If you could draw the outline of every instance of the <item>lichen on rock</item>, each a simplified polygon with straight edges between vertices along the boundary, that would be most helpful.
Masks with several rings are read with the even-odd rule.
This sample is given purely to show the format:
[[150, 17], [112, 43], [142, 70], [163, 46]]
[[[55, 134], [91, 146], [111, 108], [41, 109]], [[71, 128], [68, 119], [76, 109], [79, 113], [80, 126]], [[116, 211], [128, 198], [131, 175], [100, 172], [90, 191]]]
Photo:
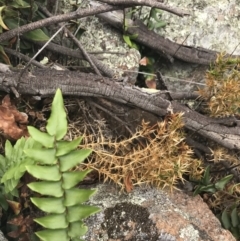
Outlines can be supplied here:
[[167, 12], [163, 12], [161, 16], [163, 20], [167, 22], [166, 28], [161, 28], [156, 31], [163, 36], [177, 43], [197, 47], [201, 47], [221, 52], [225, 51], [231, 54], [233, 51], [235, 55], [240, 55], [240, 48], [235, 48], [239, 45], [240, 34], [239, 30], [240, 26], [239, 18], [240, 14], [240, 10], [239, 1], [233, 0], [211, 0], [207, 1], [199, 0], [194, 1], [190, 0], [183, 1], [180, 0], [168, 1], [167, 5], [184, 9], [189, 11], [190, 15], [182, 18]]
[[[135, 49], [130, 48], [124, 41], [121, 33], [112, 27], [107, 23], [100, 20], [94, 16], [90, 16], [81, 19], [80, 23], [80, 27], [86, 31], [81, 35], [79, 40], [87, 52], [94, 54], [96, 58], [100, 60], [110, 68], [115, 74], [114, 78], [120, 79], [124, 76], [127, 76], [131, 78], [136, 79], [138, 72], [139, 62], [141, 57], [139, 51]], [[80, 7], [85, 8], [89, 7], [89, 1], [80, 1]]]

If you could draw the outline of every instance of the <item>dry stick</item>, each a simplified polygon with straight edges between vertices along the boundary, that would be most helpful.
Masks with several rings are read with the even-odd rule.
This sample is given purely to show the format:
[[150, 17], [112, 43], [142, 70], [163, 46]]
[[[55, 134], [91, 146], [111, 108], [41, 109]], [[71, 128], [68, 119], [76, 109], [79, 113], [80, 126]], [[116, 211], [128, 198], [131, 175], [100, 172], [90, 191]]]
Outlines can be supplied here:
[[96, 66], [93, 62], [90, 56], [85, 50], [81, 44], [78, 40], [69, 30], [65, 28], [65, 29], [68, 34], [73, 40], [75, 43], [79, 48], [82, 52], [84, 56], [89, 63], [90, 65], [94, 70], [97, 75], [102, 76], [100, 72]]
[[[7, 53], [17, 57], [20, 59], [21, 59], [27, 62], [31, 60], [31, 58], [21, 53], [11, 49], [4, 47], [4, 51]], [[48, 68], [39, 62], [34, 60], [33, 60], [32, 59], [32, 64], [38, 67], [39, 68]]]
[[56, 0], [55, 2], [54, 11], [54, 15], [57, 15], [58, 10], [59, 6], [59, 0]]
[[[84, 59], [82, 52], [80, 50], [76, 50], [68, 48], [67, 47], [58, 45], [53, 43], [49, 43], [46, 47], [46, 49], [48, 49], [54, 52], [68, 56], [69, 56], [80, 59]], [[95, 64], [107, 77], [112, 78], [113, 78], [114, 74], [114, 72], [110, 69], [103, 63], [94, 56], [95, 55], [90, 54], [92, 60]], [[29, 40], [27, 40], [36, 44], [37, 45], [42, 46], [46, 43], [44, 42], [40, 42]]]
[[65, 24], [61, 26], [57, 31], [44, 45], [30, 60], [24, 68], [20, 73], [18, 79], [18, 83], [17, 87], [19, 86], [20, 80], [24, 72], [31, 63], [44, 49], [55, 37], [61, 30], [62, 32], [62, 30], [66, 24]]
[[98, 6], [94, 8], [86, 9], [79, 9], [73, 12], [68, 13], [60, 15], [54, 16], [53, 17], [41, 20], [27, 24], [18, 28], [16, 28], [0, 34], [0, 43], [4, 41], [8, 40], [14, 37], [30, 31], [36, 29], [44, 27], [62, 22], [65, 22], [71, 20], [85, 17], [97, 14], [115, 10], [119, 9], [119, 7], [117, 6], [101, 5], [103, 6]]
[[[79, 48], [81, 51], [83, 55], [89, 63], [90, 65], [93, 69], [97, 75], [101, 76], [101, 73], [100, 72], [92, 60], [89, 54], [87, 53], [82, 45], [78, 39], [77, 39], [65, 26], [63, 30], [71, 37], [74, 42]], [[52, 14], [45, 8], [38, 5], [39, 9], [49, 17], [52, 17]], [[60, 26], [63, 26], [61, 25], [63, 24], [59, 23]]]
[[[192, 47], [184, 46], [179, 47], [179, 44], [171, 41], [170, 40], [159, 35], [153, 31], [149, 30], [143, 22], [137, 19], [135, 20], [127, 19], [127, 34], [131, 36], [137, 36], [133, 40], [163, 54], [171, 61], [171, 57], [175, 54], [175, 57], [184, 61], [194, 63], [205, 65], [209, 65], [210, 63], [215, 61], [217, 56], [217, 53], [218, 52], [202, 48], [196, 48]], [[124, 22], [122, 11], [113, 11], [102, 14], [98, 14], [97, 17], [107, 22], [114, 27], [122, 31], [123, 20]], [[91, 6], [100, 6], [102, 5], [96, 2], [91, 2]], [[179, 48], [178, 50], [176, 54], [176, 50]]]
[[90, 100], [89, 102], [94, 106], [99, 109], [100, 109], [104, 112], [106, 113], [119, 122], [126, 128], [131, 135], [133, 135], [133, 133], [126, 124], [126, 123], [119, 118], [111, 112], [105, 108], [101, 106]]
[[[119, 103], [132, 105], [150, 112], [159, 116], [164, 116], [168, 113], [173, 111], [173, 113], [184, 112], [183, 121], [187, 129], [198, 132], [201, 135], [216, 142], [225, 147], [234, 150], [240, 150], [240, 126], [232, 127], [211, 123], [212, 119], [201, 114], [175, 101], [170, 102], [165, 99], [163, 93], [150, 94], [143, 92], [139, 87], [125, 85], [115, 82], [111, 79], [100, 77], [94, 74], [90, 75], [85, 73], [78, 73], [70, 71], [58, 71], [46, 69], [42, 70], [35, 70], [32, 75], [26, 74], [24, 81], [20, 85], [19, 92], [22, 94], [45, 96], [54, 95], [56, 90], [56, 86], [60, 88], [65, 95], [95, 97], [103, 97]], [[15, 80], [18, 76], [18, 73], [5, 73], [0, 76], [0, 90], [8, 92], [11, 86], [15, 86]]]
[[185, 140], [188, 145], [197, 149], [209, 155], [212, 155], [211, 149], [203, 144], [194, 140], [190, 137], [188, 135]]
[[178, 16], [182, 17], [186, 15], [190, 15], [189, 12], [175, 8], [170, 6], [166, 6], [165, 4], [152, 0], [98, 0], [101, 2], [107, 3], [112, 5], [116, 5], [121, 6], [119, 5], [130, 6], [128, 5], [134, 6], [138, 5], [139, 6], [144, 6], [155, 7], [163, 10], [174, 14]]
[[[71, 20], [85, 17], [102, 13], [112, 11], [119, 9], [119, 6], [102, 5], [94, 8], [86, 9], [79, 9], [73, 12], [68, 13], [41, 20], [31, 23], [25, 25], [18, 28], [13, 29], [1, 34], [0, 37], [0, 42], [2, 42], [10, 39], [16, 36], [32, 30], [55, 24], [62, 22], [65, 22]], [[167, 7], [167, 6], [160, 3], [149, 0], [145, 1], [145, 2], [141, 0], [132, 0], [130, 1], [126, 0], [128, 1], [123, 1], [122, 4], [128, 5], [132, 3], [134, 4], [132, 5], [144, 5], [152, 7], [156, 7], [180, 16], [188, 15], [188, 13], [179, 11], [171, 7]], [[114, 1], [112, 1], [113, 5]]]

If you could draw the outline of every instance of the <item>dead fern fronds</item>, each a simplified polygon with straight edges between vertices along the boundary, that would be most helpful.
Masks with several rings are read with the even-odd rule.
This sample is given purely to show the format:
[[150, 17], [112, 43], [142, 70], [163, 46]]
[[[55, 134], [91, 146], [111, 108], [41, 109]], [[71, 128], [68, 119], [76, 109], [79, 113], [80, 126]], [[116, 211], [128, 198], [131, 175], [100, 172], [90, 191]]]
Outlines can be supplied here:
[[182, 114], [174, 114], [166, 117], [164, 121], [160, 122], [153, 126], [150, 126], [149, 123], [142, 122], [142, 125], [134, 135], [128, 139], [112, 142], [103, 138], [98, 138], [98, 142], [93, 143], [89, 141], [85, 143], [84, 147], [90, 148], [94, 150], [94, 155], [84, 164], [86, 168], [97, 170], [99, 175], [103, 176], [105, 181], [112, 181], [120, 186], [122, 189], [131, 190], [131, 186], [143, 184], [153, 185], [161, 188], [168, 187], [171, 189], [175, 188], [177, 183], [179, 180], [183, 181], [183, 174], [189, 174], [195, 177], [201, 175], [202, 171], [201, 162], [193, 158], [193, 152], [190, 148], [184, 141], [184, 133], [181, 128], [183, 127], [182, 118]]

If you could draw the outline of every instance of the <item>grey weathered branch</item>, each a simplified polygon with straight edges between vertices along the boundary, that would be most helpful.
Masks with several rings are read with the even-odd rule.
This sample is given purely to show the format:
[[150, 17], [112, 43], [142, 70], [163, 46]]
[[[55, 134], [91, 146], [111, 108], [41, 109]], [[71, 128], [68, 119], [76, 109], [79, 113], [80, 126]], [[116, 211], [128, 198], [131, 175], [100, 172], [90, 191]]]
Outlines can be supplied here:
[[[58, 45], [53, 43], [49, 43], [45, 48], [53, 52], [80, 59], [84, 59], [84, 57], [81, 51], [76, 49], [71, 49], [67, 47]], [[96, 58], [95, 55], [91, 54], [88, 55], [90, 55], [92, 60], [96, 66], [100, 69], [104, 75], [111, 78], [114, 76], [114, 72], [105, 64]], [[42, 46], [46, 43], [45, 42], [33, 41], [29, 40], [32, 42], [36, 44], [37, 45]]]
[[[10, 39], [14, 37], [30, 31], [36, 29], [63, 22], [66, 22], [75, 19], [77, 19], [105, 12], [113, 11], [119, 9], [119, 6], [115, 6], [106, 4], [102, 4], [99, 6], [88, 9], [79, 9], [73, 12], [68, 13], [59, 15], [44, 19], [34, 22], [27, 24], [18, 28], [13, 29], [1, 34], [0, 35], [0, 42], [2, 42]], [[182, 16], [186, 14], [186, 13], [181, 12]], [[164, 10], [168, 11], [168, 7]], [[171, 8], [169, 8], [173, 11], [175, 9]], [[160, 2], [155, 4], [160, 4], [161, 6]], [[142, 5], [144, 4], [139, 4]]]
[[[136, 20], [126, 19], [125, 22], [125, 34], [129, 34], [129, 36], [134, 36], [134, 41], [135, 41], [146, 46], [163, 54], [169, 58], [167, 59], [176, 58], [188, 62], [206, 65], [208, 65], [216, 60], [218, 52], [202, 48], [198, 48], [187, 46], [181, 45], [174, 42], [161, 36], [153, 31], [148, 29], [140, 20]], [[107, 12], [99, 14], [97, 16], [108, 23], [123, 32], [123, 22], [124, 17], [122, 11], [110, 11], [112, 12]], [[94, 1], [91, 1], [92, 6], [100, 6], [102, 5]]]
[[[17, 91], [21, 94], [45, 96], [54, 95], [57, 88], [61, 89], [64, 95], [77, 96], [82, 96], [103, 97], [121, 103], [133, 105], [159, 116], [163, 116], [169, 113], [184, 112], [184, 121], [186, 128], [196, 132], [230, 149], [235, 149], [240, 150], [240, 126], [236, 120], [237, 124], [231, 127], [219, 124], [213, 119], [202, 115], [175, 101], [171, 102], [165, 99], [165, 94], [161, 92], [153, 94], [141, 91], [142, 89], [134, 86], [126, 85], [122, 83], [114, 82], [112, 79], [106, 78], [91, 74], [79, 73], [68, 71], [42, 70], [38, 70], [35, 72], [30, 74], [26, 73], [22, 78], [20, 83], [15, 83], [18, 78], [18, 73], [5, 73], [0, 76], [0, 90], [5, 91], [10, 91], [11, 87], [19, 87]], [[173, 94], [170, 95], [174, 98]]]
[[21, 26], [21, 27], [10, 30], [1, 34], [0, 35], [0, 43], [4, 41], [8, 40], [14, 37], [30, 31], [36, 29], [40, 28], [59, 23], [64, 22], [66, 22], [71, 20], [85, 17], [104, 12], [112, 11], [120, 8], [118, 6], [102, 5], [101, 6], [95, 7], [88, 9], [79, 9], [73, 12], [68, 13], [51, 17], [34, 22]]
[[[160, 36], [154, 32], [149, 30], [142, 22], [138, 20], [134, 21], [128, 19], [125, 24], [127, 29], [126, 32], [130, 35], [137, 36], [134, 40], [148, 47], [164, 54], [170, 59], [177, 58], [189, 62], [208, 65], [216, 59], [217, 52], [208, 50], [208, 49], [190, 47], [188, 46], [180, 45], [171, 41]], [[121, 11], [113, 11], [121, 8], [118, 6], [104, 4], [100, 4], [95, 1], [91, 1], [92, 8], [88, 9], [79, 9], [76, 11], [69, 13], [55, 16], [34, 22], [8, 31], [0, 34], [0, 42], [8, 40], [16, 36], [20, 36], [24, 33], [35, 29], [40, 28], [54, 24], [97, 14], [101, 18], [102, 18], [115, 27], [121, 30], [123, 29], [123, 15]], [[91, 55], [91, 59], [98, 68], [97, 61], [96, 62]], [[144, 1], [138, 0], [133, 2], [139, 1], [142, 6]], [[103, 70], [102, 68], [99, 69]]]
[[102, 2], [107, 3], [113, 5], [129, 7], [130, 6], [146, 6], [158, 8], [171, 13], [179, 16], [182, 17], [186, 15], [189, 15], [189, 12], [185, 10], [181, 10], [174, 7], [169, 6], [165, 4], [155, 0], [99, 0]]

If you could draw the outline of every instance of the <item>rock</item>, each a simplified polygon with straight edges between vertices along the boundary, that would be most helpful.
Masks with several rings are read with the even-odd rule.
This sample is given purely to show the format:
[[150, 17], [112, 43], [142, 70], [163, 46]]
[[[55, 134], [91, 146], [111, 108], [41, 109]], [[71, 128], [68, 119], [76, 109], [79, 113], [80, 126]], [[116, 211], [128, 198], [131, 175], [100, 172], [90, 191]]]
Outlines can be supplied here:
[[[106, 23], [100, 20], [94, 16], [90, 16], [85, 18], [81, 19], [80, 26], [82, 30], [86, 30], [81, 34], [80, 40], [83, 46], [88, 53], [92, 53], [98, 59], [102, 61], [108, 68], [112, 70], [114, 74], [114, 78], [121, 79], [127, 76], [129, 81], [133, 84], [135, 84], [138, 73], [139, 66], [139, 62], [141, 58], [139, 51], [133, 48], [128, 47], [128, 45], [124, 42], [123, 38], [123, 34]], [[83, 8], [88, 8], [90, 2], [89, 0], [80, 6]]]
[[240, 54], [239, 41], [240, 36], [239, 27], [240, 26], [239, 19], [240, 10], [239, 1], [233, 0], [223, 0], [219, 1], [215, 0], [210, 0], [206, 1], [202, 0], [187, 0], [183, 1], [180, 0], [168, 1], [167, 5], [177, 8], [187, 10], [190, 15], [182, 18], [168, 12], [163, 11], [159, 18], [167, 23], [166, 27], [154, 30], [161, 35], [172, 40], [180, 44], [205, 48], [222, 52], [223, 51], [230, 54], [234, 52], [234, 54], [238, 55]]
[[9, 241], [3, 236], [5, 235], [1, 232], [3, 231], [0, 231], [0, 241]]
[[91, 199], [88, 204], [97, 206], [101, 208], [101, 212], [88, 218], [85, 222], [90, 229], [83, 239], [89, 241], [155, 241], [234, 241], [235, 239], [229, 231], [223, 229], [219, 221], [209, 209], [200, 196], [193, 197], [181, 191], [166, 192], [155, 188], [137, 187], [130, 193], [126, 194], [120, 193], [117, 187], [109, 184], [99, 184], [97, 187], [97, 192]]

